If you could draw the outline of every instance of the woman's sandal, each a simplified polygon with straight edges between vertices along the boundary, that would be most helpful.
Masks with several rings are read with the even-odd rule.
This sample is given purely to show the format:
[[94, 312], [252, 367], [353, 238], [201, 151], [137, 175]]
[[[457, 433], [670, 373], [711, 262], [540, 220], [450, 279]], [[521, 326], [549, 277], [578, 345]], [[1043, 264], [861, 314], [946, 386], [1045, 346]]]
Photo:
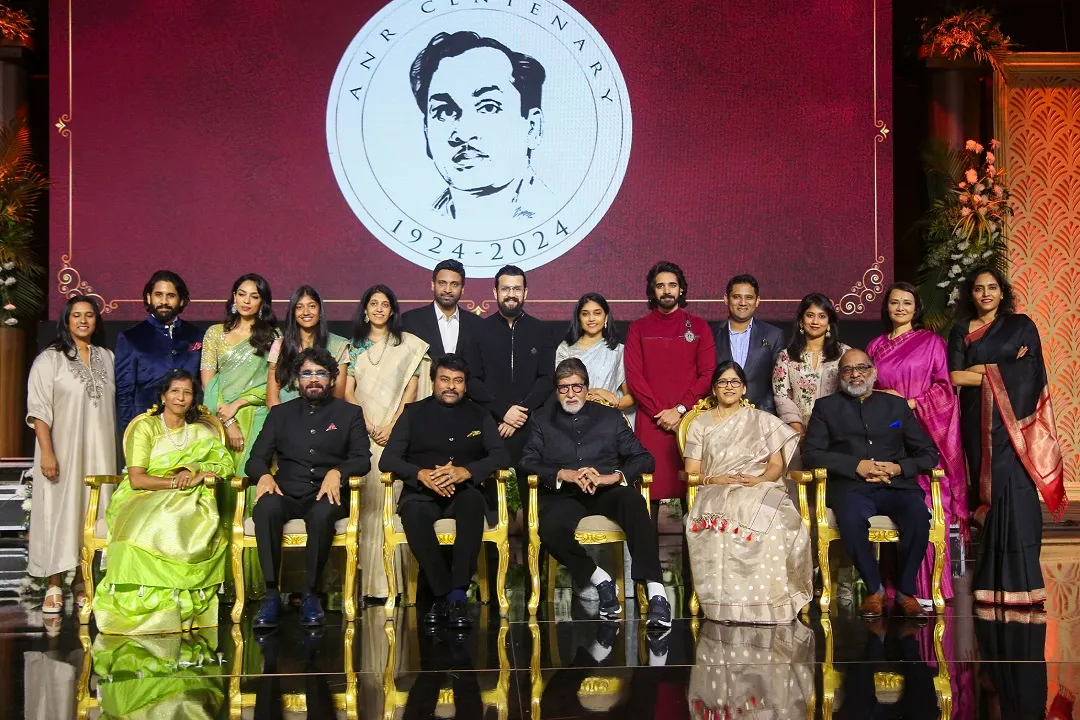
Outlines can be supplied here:
[[[53, 615], [60, 614], [63, 610], [64, 605], [62, 588], [60, 586], [52, 585], [47, 589], [42, 606], [42, 613], [48, 615]], [[56, 598], [56, 604], [54, 605], [49, 602], [51, 598]]]
[[81, 609], [86, 604], [87, 598], [85, 591], [85, 584], [81, 581], [72, 585], [71, 589], [74, 601], [76, 607]]

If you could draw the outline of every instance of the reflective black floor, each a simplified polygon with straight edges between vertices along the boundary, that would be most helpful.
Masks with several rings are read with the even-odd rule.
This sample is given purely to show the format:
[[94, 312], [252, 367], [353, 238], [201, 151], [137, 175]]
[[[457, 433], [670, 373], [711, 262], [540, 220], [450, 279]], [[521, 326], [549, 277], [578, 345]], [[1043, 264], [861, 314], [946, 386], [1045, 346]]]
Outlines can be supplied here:
[[[260, 637], [250, 631], [250, 611], [241, 622], [182, 636], [115, 638], [80, 628], [69, 611], [58, 627], [43, 628], [41, 615], [25, 601], [0, 604], [0, 717], [47, 719], [78, 717], [135, 718], [633, 718], [726, 720], [740, 718], [1072, 718], [1073, 692], [1080, 687], [1080, 563], [1073, 545], [1044, 547], [1043, 560], [1049, 596], [1045, 612], [976, 612], [967, 596], [965, 578], [955, 580], [959, 595], [943, 615], [922, 625], [888, 618], [871, 624], [855, 616], [849, 604], [824, 617], [815, 611], [804, 621], [781, 627], [738, 627], [680, 618], [666, 637], [647, 633], [631, 605], [626, 621], [602, 623], [564, 587], [528, 621], [523, 585], [511, 588], [512, 612], [504, 621], [488, 606], [475, 605], [476, 628], [466, 636], [424, 631], [415, 608], [399, 608], [389, 624], [381, 607], [369, 607], [350, 625], [332, 611], [322, 632], [309, 633], [292, 612], [275, 634]], [[672, 584], [668, 595], [677, 602], [685, 593]]]

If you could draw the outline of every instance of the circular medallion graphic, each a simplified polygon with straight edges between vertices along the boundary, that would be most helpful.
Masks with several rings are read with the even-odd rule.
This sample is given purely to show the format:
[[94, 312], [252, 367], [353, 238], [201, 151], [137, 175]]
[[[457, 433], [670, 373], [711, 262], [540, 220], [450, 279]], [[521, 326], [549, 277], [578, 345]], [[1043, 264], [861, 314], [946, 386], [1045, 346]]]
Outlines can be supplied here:
[[527, 270], [542, 266], [573, 248], [594, 228], [612, 204], [626, 172], [632, 137], [630, 102], [621, 72], [606, 42], [578, 12], [560, 0], [396, 0], [383, 7], [354, 37], [337, 68], [329, 96], [326, 127], [330, 160], [339, 187], [356, 216], [377, 239], [401, 257], [428, 268], [449, 257], [461, 260], [470, 276], [492, 277], [498, 268], [511, 262]]

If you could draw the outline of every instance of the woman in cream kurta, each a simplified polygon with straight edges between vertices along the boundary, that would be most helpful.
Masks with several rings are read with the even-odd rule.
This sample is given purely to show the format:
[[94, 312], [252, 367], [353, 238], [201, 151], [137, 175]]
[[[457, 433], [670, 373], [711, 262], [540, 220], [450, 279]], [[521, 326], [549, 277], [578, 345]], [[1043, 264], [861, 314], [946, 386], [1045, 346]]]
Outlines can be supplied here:
[[[403, 332], [396, 298], [388, 286], [376, 285], [366, 291], [356, 319], [346, 386], [346, 400], [362, 407], [370, 438], [371, 470], [365, 478], [361, 491], [359, 560], [362, 571], [361, 592], [362, 597], [385, 598], [389, 591], [382, 556], [383, 534], [382, 525], [384, 490], [380, 481], [379, 460], [394, 424], [406, 404], [419, 399], [420, 379], [429, 373], [428, 344], [410, 333]], [[399, 577], [397, 587], [404, 587]]]
[[[26, 422], [36, 433], [31, 508], [28, 573], [33, 576], [50, 578], [44, 611], [54, 613], [63, 609], [59, 586], [61, 575], [79, 566], [82, 528], [89, 496], [83, 477], [92, 474], [116, 474], [115, 384], [113, 352], [95, 343], [102, 337], [98, 331], [96, 306], [90, 298], [76, 297], [69, 300], [61, 314], [57, 340], [36, 358], [29, 375]], [[72, 587], [77, 603], [84, 599], [82, 579], [78, 574]]]

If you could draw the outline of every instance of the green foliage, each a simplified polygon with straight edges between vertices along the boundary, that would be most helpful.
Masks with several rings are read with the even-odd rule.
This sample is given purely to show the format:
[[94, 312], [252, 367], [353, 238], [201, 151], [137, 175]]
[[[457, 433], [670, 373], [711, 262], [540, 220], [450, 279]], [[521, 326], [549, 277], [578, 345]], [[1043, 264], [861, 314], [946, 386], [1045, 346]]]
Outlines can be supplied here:
[[923, 43], [920, 51], [924, 56], [940, 57], [953, 60], [969, 57], [979, 63], [989, 65], [1004, 79], [1003, 63], [1006, 56], [1017, 47], [1010, 37], [1003, 33], [998, 23], [988, 11], [977, 8], [957, 12], [936, 22], [924, 17], [921, 27]]

